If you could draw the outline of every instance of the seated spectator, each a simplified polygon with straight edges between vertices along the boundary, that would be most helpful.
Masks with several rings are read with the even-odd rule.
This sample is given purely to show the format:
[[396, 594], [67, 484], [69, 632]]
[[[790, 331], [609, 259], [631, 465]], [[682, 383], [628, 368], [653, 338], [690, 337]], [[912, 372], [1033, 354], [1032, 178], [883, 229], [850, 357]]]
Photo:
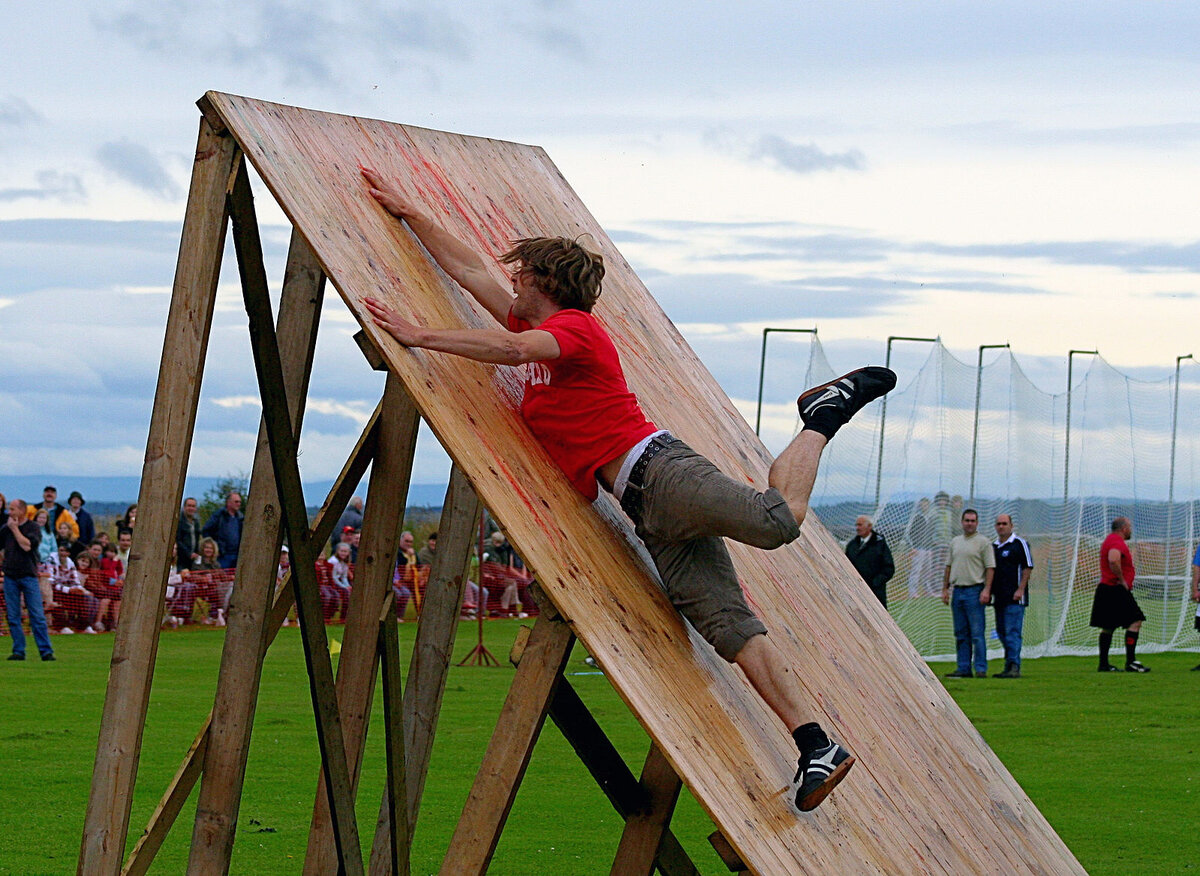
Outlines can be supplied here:
[[345, 542], [340, 542], [335, 549], [333, 554], [326, 560], [330, 566], [331, 578], [334, 584], [348, 592], [351, 588], [353, 575], [351, 564], [351, 546]]
[[118, 531], [117, 544], [117, 555], [127, 572], [129, 564], [129, 558], [133, 536], [133, 531], [130, 529], [121, 529]]
[[86, 550], [89, 544], [81, 539], [73, 539], [71, 528], [69, 522], [61, 518], [58, 524], [56, 533], [58, 545], [60, 549], [65, 546], [68, 552], [68, 556], [73, 559]]
[[128, 506], [123, 517], [118, 520], [117, 525], [118, 534], [122, 531], [127, 530], [132, 533], [134, 531], [137, 513], [137, 503]]
[[102, 549], [108, 545], [111, 541], [109, 534], [105, 531], [101, 530], [97, 534], [96, 538], [100, 541]]
[[285, 578], [290, 572], [290, 552], [287, 545], [283, 545], [280, 550], [280, 556], [277, 568], [277, 587], [282, 585]]
[[78, 526], [78, 532], [75, 537], [80, 541], [87, 545], [96, 535], [93, 518], [82, 506], [86, 503], [80, 492], [74, 491], [69, 495], [68, 506]]
[[59, 547], [58, 562], [53, 571], [51, 580], [55, 598], [55, 607], [52, 611], [52, 627], [65, 634], [73, 633], [77, 629], [85, 633], [94, 633], [93, 624], [98, 617], [99, 600], [83, 586], [79, 566], [90, 570], [92, 557], [85, 551], [80, 554], [78, 564], [71, 558], [68, 545], [62, 543]]
[[409, 603], [413, 596], [413, 592], [406, 577], [408, 567], [398, 563], [395, 568], [393, 577], [394, 607], [397, 619], [403, 622]]
[[96, 626], [98, 630], [114, 630], [119, 620], [119, 615], [125, 575], [124, 564], [117, 558], [117, 546], [110, 543], [105, 546], [100, 568], [104, 574], [105, 583], [102, 592], [95, 594], [101, 599]]
[[[315, 561], [315, 567], [322, 606], [323, 616], [326, 623], [331, 623], [339, 613], [344, 621], [349, 602], [349, 590], [343, 588], [334, 582], [334, 565], [337, 561], [337, 549], [335, 553], [327, 559], [323, 560], [319, 558]], [[341, 548], [344, 544], [340, 543], [337, 547]], [[345, 546], [347, 552], [349, 546]]]
[[209, 613], [204, 623], [223, 625], [227, 601], [232, 589], [232, 575], [225, 573], [220, 562], [218, 545], [214, 538], [206, 537], [201, 540], [199, 552], [200, 558], [194, 564], [189, 580], [194, 582], [197, 586], [196, 596], [205, 600], [209, 606]]
[[192, 565], [192, 569], [197, 570], [215, 570], [221, 568], [219, 561], [219, 550], [216, 542], [213, 538], [207, 537], [200, 540], [199, 557]]
[[197, 594], [197, 585], [187, 579], [190, 573], [186, 570], [182, 571], [178, 569], [178, 556], [177, 551], [169, 573], [166, 594], [166, 623], [175, 628], [187, 622], [192, 618]]
[[432, 566], [436, 554], [438, 534], [435, 530], [428, 536], [426, 545], [417, 552], [417, 561], [419, 565], [428, 566]]
[[34, 521], [41, 530], [41, 540], [38, 546], [38, 563], [44, 565], [51, 565], [57, 563], [57, 540], [55, 532], [49, 523], [49, 516], [45, 508], [40, 508], [35, 512]]

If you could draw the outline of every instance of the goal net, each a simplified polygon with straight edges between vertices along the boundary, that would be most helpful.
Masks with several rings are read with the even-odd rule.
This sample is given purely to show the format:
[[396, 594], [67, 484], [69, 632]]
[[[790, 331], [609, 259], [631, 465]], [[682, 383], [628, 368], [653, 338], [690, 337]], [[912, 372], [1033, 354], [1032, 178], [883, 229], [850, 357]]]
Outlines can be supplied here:
[[[1197, 498], [1200, 494], [1200, 365], [1184, 360], [1177, 380], [1142, 381], [1123, 374], [1098, 357], [1076, 357], [1071, 391], [1051, 395], [1033, 384], [1007, 349], [981, 367], [957, 359], [938, 341], [916, 375], [854, 419], [827, 448], [812, 501], [813, 509], [838, 540], [850, 540], [857, 515], [870, 515], [891, 546], [897, 571], [888, 588], [889, 610], [922, 655], [929, 659], [952, 659], [955, 652], [951, 613], [939, 600], [948, 540], [958, 532], [961, 510], [969, 506], [979, 511], [981, 533], [994, 538], [995, 515], [1011, 512], [1017, 533], [1031, 542], [1035, 562], [1024, 628], [1024, 656], [1096, 653], [1096, 630], [1088, 626], [1092, 597], [1099, 573], [1099, 547], [1116, 515], [1128, 517], [1134, 526], [1131, 547], [1137, 572], [1134, 593], [1147, 617], [1138, 646], [1143, 652], [1197, 647], [1191, 591], [1192, 561], [1197, 545]], [[818, 340], [812, 339], [807, 385], [836, 377]], [[989, 656], [1002, 654], [988, 610]]]

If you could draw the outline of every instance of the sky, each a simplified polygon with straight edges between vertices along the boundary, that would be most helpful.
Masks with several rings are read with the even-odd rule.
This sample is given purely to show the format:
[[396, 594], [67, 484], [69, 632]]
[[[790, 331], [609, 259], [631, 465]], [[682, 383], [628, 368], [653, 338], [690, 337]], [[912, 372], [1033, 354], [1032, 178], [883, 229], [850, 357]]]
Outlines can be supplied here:
[[[816, 327], [835, 369], [883, 361], [887, 336], [938, 337], [965, 361], [974, 362], [978, 345], [1009, 343], [1027, 373], [1047, 392], [1062, 391], [1068, 349], [1096, 349], [1116, 368], [1144, 379], [1166, 379], [1191, 346], [1200, 275], [1200, 95], [1200, 7], [1179, 3], [759, 2], [721, 4], [520, 0], [492, 3], [74, 2], [49, 2], [0, 8], [0, 279], [0, 477], [32, 473], [69, 476], [140, 474], [198, 121], [195, 100], [209, 90], [543, 146], [746, 417], [753, 422], [763, 327]], [[226, 258], [191, 462], [191, 474], [215, 477], [249, 470], [259, 411], [234, 262]], [[348, 339], [357, 326], [333, 293], [328, 297], [300, 456], [306, 481], [334, 476], [383, 389]], [[807, 343], [771, 341], [768, 446], [777, 450], [794, 421], [792, 403], [807, 363]], [[263, 191], [257, 201], [272, 282], [279, 284], [289, 229]], [[414, 482], [444, 482], [449, 461], [427, 438], [420, 443]], [[929, 354], [924, 344], [898, 344], [893, 359], [904, 386]]]

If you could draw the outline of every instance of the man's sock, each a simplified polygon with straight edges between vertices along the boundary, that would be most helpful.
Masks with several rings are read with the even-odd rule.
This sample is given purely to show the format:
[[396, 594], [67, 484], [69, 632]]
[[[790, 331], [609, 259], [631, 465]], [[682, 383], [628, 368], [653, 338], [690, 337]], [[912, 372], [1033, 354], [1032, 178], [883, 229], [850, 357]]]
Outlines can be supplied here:
[[1104, 666], [1109, 664], [1109, 653], [1113, 636], [1113, 631], [1105, 631], [1099, 633], [1099, 643], [1100, 665]]
[[830, 742], [827, 736], [818, 723], [810, 722], [799, 727], [792, 731], [792, 736], [801, 754], [806, 755], [828, 746]]
[[804, 425], [802, 430], [814, 431], [824, 436], [828, 439], [832, 439], [838, 430], [849, 421], [844, 413], [832, 406], [828, 406], [819, 409], [813, 413]]
[[1136, 661], [1136, 647], [1139, 636], [1139, 631], [1127, 631], [1125, 637], [1126, 663], [1129, 664]]

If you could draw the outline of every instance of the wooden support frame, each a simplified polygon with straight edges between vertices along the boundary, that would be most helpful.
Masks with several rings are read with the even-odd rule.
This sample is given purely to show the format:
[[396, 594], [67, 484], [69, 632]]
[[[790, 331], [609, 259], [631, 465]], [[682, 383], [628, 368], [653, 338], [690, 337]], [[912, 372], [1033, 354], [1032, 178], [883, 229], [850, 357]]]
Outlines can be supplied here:
[[[268, 636], [267, 622], [275, 589], [275, 572], [283, 537], [265, 417], [259, 432], [243, 535], [246, 548], [239, 557], [234, 588], [227, 616], [227, 627], [190, 853], [189, 873], [228, 873], [261, 673], [261, 658]], [[298, 441], [314, 351], [326, 279], [308, 245], [293, 231], [280, 303], [277, 332], [284, 355], [282, 366], [294, 438]]]
[[[362, 302], [367, 295], [410, 310], [434, 324], [480, 327], [488, 317], [436, 270], [408, 230], [370, 199], [344, 156], [361, 154], [452, 231], [496, 256], [510, 239], [549, 230], [591, 235], [607, 264], [605, 299], [596, 311], [626, 364], [626, 378], [652, 420], [671, 427], [735, 479], [762, 485], [767, 454], [542, 150], [532, 147], [287, 107], [212, 92], [206, 96], [139, 502], [142, 512], [121, 632], [117, 636], [79, 860], [80, 873], [115, 874], [126, 837], [166, 580], [166, 561], [187, 465], [227, 220], [232, 212], [279, 512], [296, 560], [291, 583], [299, 612], [339, 871], [363, 872], [354, 812], [356, 732], [345, 733], [317, 601], [311, 560], [324, 540], [308, 529], [294, 453], [300, 408], [287, 378], [271, 313], [242, 149], [362, 326], [364, 350], [404, 383], [432, 429], [501, 519], [557, 606], [573, 623], [539, 621], [512, 691], [443, 870], [475, 873], [486, 867], [546, 714], [562, 726], [570, 723], [563, 667], [575, 633], [606, 663], [607, 677], [727, 837], [730, 861], [764, 873], [903, 866], [943, 871], [1082, 872], [1074, 858], [859, 584], [819, 521], [810, 520], [798, 542], [772, 553], [732, 546], [750, 603], [773, 622], [772, 637], [802, 679], [835, 679], [833, 687], [801, 683], [815, 717], [837, 725], [846, 744], [872, 756], [816, 815], [788, 819], [773, 803], [793, 766], [790, 742], [742, 677], [703, 646], [654, 585], [632, 533], [611, 502], [583, 503], [512, 411], [521, 379], [511, 372], [399, 347], [373, 323]], [[652, 752], [639, 785], [621, 767], [590, 755], [584, 760], [629, 821], [614, 869], [687, 874], [692, 863], [675, 854], [668, 823], [678, 785]], [[198, 734], [128, 871], [141, 872], [209, 760], [208, 787], [227, 796], [201, 816], [213, 825], [218, 871], [235, 819], [241, 764], [208, 725]], [[414, 768], [398, 775], [396, 738], [391, 739], [388, 801], [372, 854], [373, 874], [402, 868], [424, 778], [419, 743], [404, 754]], [[427, 742], [426, 712], [407, 710], [410, 697], [436, 710], [440, 695], [436, 670], [430, 686], [405, 691], [405, 741]], [[953, 818], [966, 801], [1012, 828], [982, 839]], [[859, 669], [883, 658], [901, 669], [886, 685]], [[265, 644], [288, 602], [277, 599], [258, 641]], [[941, 728], [935, 743], [906, 729], [934, 724]], [[845, 813], [875, 812], [874, 829]], [[384, 694], [395, 704], [395, 671], [390, 671]], [[227, 726], [248, 733], [248, 719], [236, 717]]]
[[123, 858], [160, 627], [159, 620], [164, 604], [169, 557], [191, 446], [227, 224], [225, 189], [240, 152], [233, 139], [220, 133], [202, 119], [161, 360], [173, 366], [160, 370], [138, 500], [142, 520], [127, 570], [124, 620], [116, 634], [77, 871], [88, 876], [110, 876], [119, 872]]
[[322, 615], [314, 564], [320, 548], [309, 528], [296, 457], [296, 442], [288, 413], [286, 390], [277, 338], [274, 329], [249, 178], [244, 163], [237, 169], [228, 199], [254, 357], [275, 478], [279, 489], [281, 513], [294, 561], [292, 579], [305, 654], [338, 861], [338, 871], [353, 876], [364, 872], [354, 811], [353, 788], [336, 697], [334, 677]]

